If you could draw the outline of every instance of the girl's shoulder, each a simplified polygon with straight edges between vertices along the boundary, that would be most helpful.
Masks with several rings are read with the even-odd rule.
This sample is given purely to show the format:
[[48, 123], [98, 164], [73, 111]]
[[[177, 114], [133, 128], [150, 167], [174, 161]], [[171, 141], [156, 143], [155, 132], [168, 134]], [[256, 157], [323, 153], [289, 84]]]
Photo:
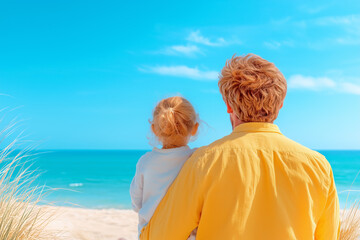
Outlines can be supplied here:
[[162, 157], [161, 151], [160, 153], [159, 150], [160, 149], [154, 148], [152, 150], [147, 152], [140, 157], [137, 163], [138, 167], [141, 168], [148, 164], [151, 164], [151, 162], [155, 161], [160, 158]]
[[196, 150], [198, 148], [195, 148], [191, 149], [190, 147], [186, 146], [183, 147], [167, 149], [162, 149], [154, 147], [152, 150], [144, 154], [138, 161], [140, 164], [145, 163], [162, 161], [166, 161], [166, 159], [182, 158], [187, 156], [188, 157], [192, 155]]
[[153, 155], [152, 151], [148, 151], [150, 152], [147, 152], [141, 156], [137, 162], [137, 163], [136, 167], [139, 172], [143, 169], [145, 164], [150, 160], [148, 159], [152, 159], [152, 155]]
[[148, 151], [150, 152], [147, 152], [143, 155], [140, 157], [139, 162], [149, 161], [147, 160], [154, 158], [155, 155], [153, 151]]

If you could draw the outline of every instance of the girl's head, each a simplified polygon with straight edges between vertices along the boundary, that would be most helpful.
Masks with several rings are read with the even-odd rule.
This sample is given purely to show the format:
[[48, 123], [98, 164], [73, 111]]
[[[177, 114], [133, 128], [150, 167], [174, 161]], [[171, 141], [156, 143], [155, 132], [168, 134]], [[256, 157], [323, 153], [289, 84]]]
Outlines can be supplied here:
[[153, 119], [151, 122], [151, 127], [153, 132], [162, 143], [163, 148], [172, 148], [184, 146], [187, 144], [190, 139], [190, 137], [195, 135], [198, 128], [197, 115], [193, 107], [190, 102], [185, 99], [177, 96], [164, 99], [159, 102], [155, 108], [153, 112]]

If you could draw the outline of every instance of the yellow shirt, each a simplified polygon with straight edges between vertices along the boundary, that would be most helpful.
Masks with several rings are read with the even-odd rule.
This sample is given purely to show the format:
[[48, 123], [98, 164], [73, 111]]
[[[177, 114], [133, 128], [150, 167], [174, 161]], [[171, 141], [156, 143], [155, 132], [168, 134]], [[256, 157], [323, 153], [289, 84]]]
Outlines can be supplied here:
[[305, 240], [316, 239], [333, 240], [338, 239], [339, 229], [339, 203], [331, 167], [325, 157], [283, 136], [276, 125], [268, 123], [246, 123], [238, 125], [231, 134], [205, 147], [198, 149], [187, 161], [159, 205], [148, 225], [142, 230], [141, 239], [160, 240], [186, 240], [194, 228], [198, 227], [196, 240], [241, 240], [286, 240], [297, 239]]

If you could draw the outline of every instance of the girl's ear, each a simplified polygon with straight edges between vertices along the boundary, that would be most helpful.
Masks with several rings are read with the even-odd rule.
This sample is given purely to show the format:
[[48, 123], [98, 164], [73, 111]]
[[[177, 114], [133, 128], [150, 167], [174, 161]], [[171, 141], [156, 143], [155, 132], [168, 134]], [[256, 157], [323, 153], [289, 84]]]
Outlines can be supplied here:
[[198, 121], [194, 126], [191, 132], [191, 136], [195, 136], [198, 130], [199, 125]]
[[227, 109], [227, 113], [233, 113], [233, 110], [227, 101], [226, 103]]

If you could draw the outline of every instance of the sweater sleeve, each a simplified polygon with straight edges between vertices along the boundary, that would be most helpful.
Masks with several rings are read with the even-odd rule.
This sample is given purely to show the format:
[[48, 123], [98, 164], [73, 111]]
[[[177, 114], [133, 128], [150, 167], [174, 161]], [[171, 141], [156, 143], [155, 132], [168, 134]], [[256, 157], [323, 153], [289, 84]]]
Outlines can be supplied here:
[[130, 194], [132, 203], [132, 207], [135, 212], [139, 212], [142, 206], [143, 196], [143, 175], [141, 171], [141, 158], [138, 163], [137, 163], [135, 176], [134, 177], [130, 186]]

